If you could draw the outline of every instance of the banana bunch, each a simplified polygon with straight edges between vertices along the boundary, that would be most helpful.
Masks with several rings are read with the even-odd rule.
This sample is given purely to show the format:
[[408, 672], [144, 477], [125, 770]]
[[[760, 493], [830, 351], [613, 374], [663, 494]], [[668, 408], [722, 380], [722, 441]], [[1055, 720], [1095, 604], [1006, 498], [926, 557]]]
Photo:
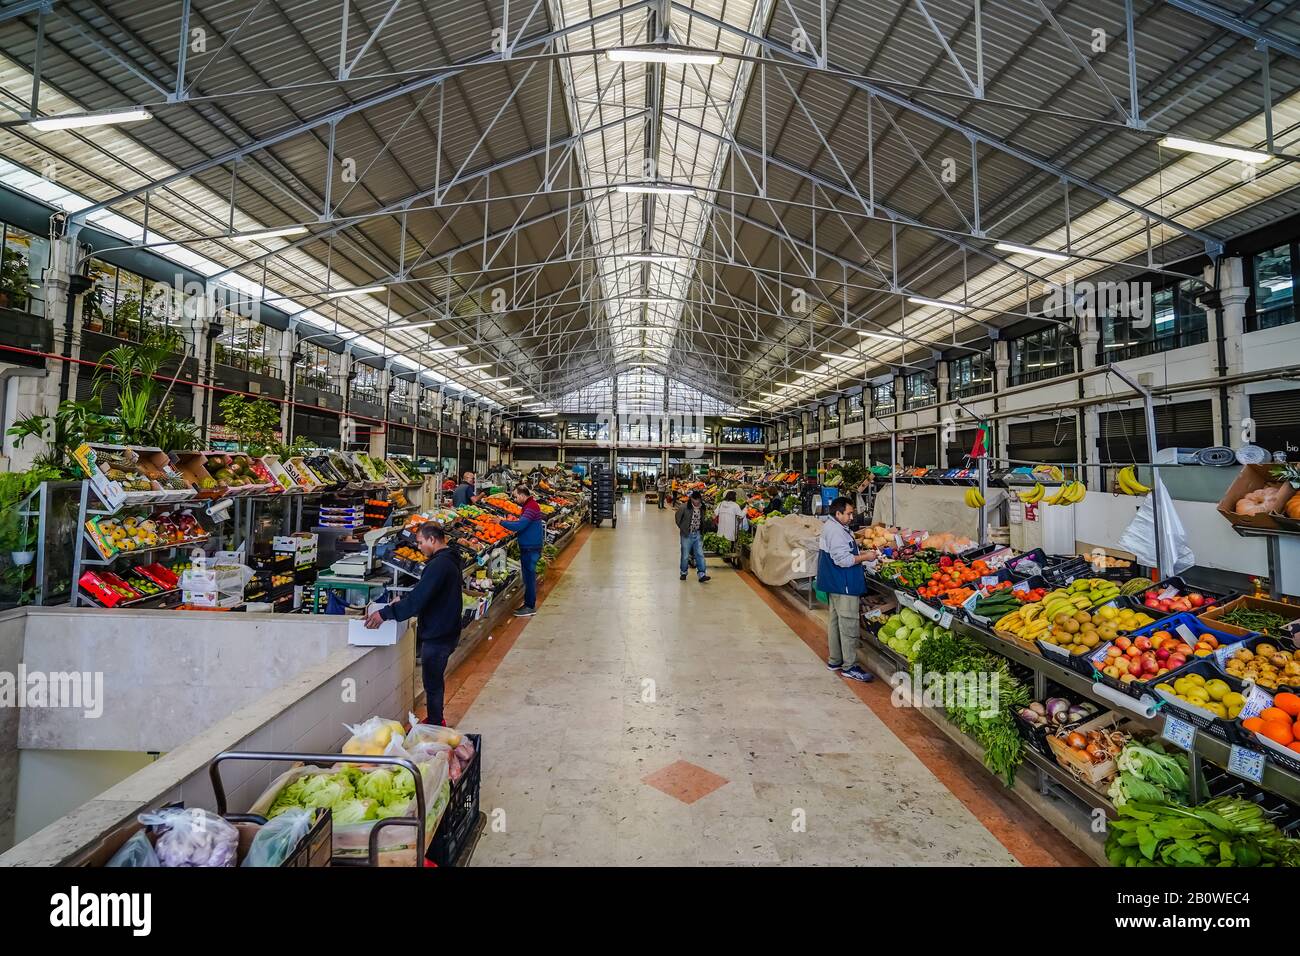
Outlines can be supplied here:
[[971, 487], [965, 493], [964, 499], [967, 506], [973, 509], [982, 508], [985, 504], [985, 498], [978, 488]]
[[1033, 640], [1047, 630], [1050, 625], [1051, 619], [1045, 612], [1044, 602], [1036, 602], [1023, 605], [1017, 609], [1004, 615], [995, 622], [995, 629], [1011, 633], [1025, 640]]
[[1081, 579], [1074, 580], [1067, 588], [1057, 588], [1043, 596], [1042, 603], [1048, 620], [1053, 620], [1062, 612], [1072, 615], [1081, 610], [1088, 610], [1110, 601], [1121, 595], [1121, 585], [1107, 579], [1097, 578]]
[[1151, 488], [1140, 483], [1135, 477], [1135, 466], [1130, 465], [1120, 470], [1117, 476], [1117, 483], [1123, 494], [1134, 496], [1143, 496], [1151, 492]]
[[1046, 492], [1041, 483], [1035, 483], [1033, 487], [1028, 491], [1017, 492], [1017, 496], [1022, 503], [1036, 503], [1042, 500]]
[[1083, 484], [1077, 481], [1071, 481], [1061, 485], [1055, 495], [1044, 500], [1046, 504], [1055, 505], [1068, 505], [1081, 502], [1086, 495], [1086, 490]]

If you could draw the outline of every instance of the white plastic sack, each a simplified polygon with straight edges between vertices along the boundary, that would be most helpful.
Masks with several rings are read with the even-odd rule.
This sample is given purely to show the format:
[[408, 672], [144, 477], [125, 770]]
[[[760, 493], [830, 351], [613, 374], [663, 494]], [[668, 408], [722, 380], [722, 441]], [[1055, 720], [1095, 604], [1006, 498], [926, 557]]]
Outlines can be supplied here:
[[[1195, 557], [1187, 542], [1187, 536], [1169, 495], [1157, 477], [1153, 484], [1153, 491], [1143, 499], [1133, 520], [1121, 536], [1118, 543], [1120, 547], [1133, 553], [1142, 564], [1156, 568], [1161, 577], [1178, 574], [1195, 564]], [[1158, 568], [1154, 507], [1159, 507], [1161, 549], [1166, 567]]]
[[818, 518], [801, 515], [786, 515], [769, 517], [757, 527], [751, 547], [750, 566], [755, 575], [767, 586], [781, 586], [795, 579], [805, 579], [815, 576], [817, 570], [819, 546], [822, 523]]

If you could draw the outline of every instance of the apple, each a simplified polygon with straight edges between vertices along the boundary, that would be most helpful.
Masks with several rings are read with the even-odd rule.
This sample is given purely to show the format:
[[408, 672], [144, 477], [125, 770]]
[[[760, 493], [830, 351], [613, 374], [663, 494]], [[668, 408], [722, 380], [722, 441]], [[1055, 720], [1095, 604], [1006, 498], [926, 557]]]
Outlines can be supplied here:
[[1122, 657], [1124, 653], [1118, 646], [1111, 644], [1106, 651], [1106, 656], [1112, 659]]
[[1140, 635], [1132, 641], [1136, 647], [1143, 651], [1151, 649], [1152, 646], [1151, 641], [1146, 635]]
[[1162, 667], [1156, 672], [1156, 676], [1161, 676], [1169, 672], [1169, 668]]
[[1139, 658], [1142, 652], [1136, 645], [1130, 645], [1125, 652], [1127, 656], [1132, 659]]
[[1103, 668], [1103, 674], [1113, 679], [1120, 679], [1121, 673], [1117, 666], [1112, 665]]
[[1113, 666], [1122, 674], [1128, 673], [1130, 669], [1130, 659], [1126, 657], [1115, 658]]
[[1132, 673], [1126, 673], [1121, 675], [1120, 679], [1121, 683], [1130, 683], [1136, 680], [1136, 675]]
[[1157, 662], [1154, 658], [1145, 658], [1143, 662], [1143, 667], [1142, 669], [1144, 674], [1153, 675], [1157, 673], [1159, 669]]
[[1119, 636], [1115, 642], [1116, 646], [1122, 651], [1127, 651], [1132, 642], [1131, 639], [1126, 636]]
[[1183, 666], [1186, 662], [1187, 658], [1182, 653], [1177, 653], [1170, 656], [1167, 663], [1171, 670]]
[[1202, 606], [1205, 602], [1204, 596], [1198, 593], [1193, 592], [1188, 595], [1187, 599], [1191, 606], [1198, 608]]
[[1161, 647], [1154, 652], [1157, 660], [1162, 662], [1168, 660], [1171, 655], [1168, 649]]

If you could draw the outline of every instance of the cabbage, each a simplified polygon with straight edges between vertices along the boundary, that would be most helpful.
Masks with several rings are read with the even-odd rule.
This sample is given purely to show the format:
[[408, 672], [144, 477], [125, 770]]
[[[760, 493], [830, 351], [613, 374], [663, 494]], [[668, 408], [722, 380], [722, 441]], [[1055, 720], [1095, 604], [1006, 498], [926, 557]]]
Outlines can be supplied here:
[[364, 775], [357, 785], [356, 791], [360, 797], [371, 798], [380, 802], [387, 802], [387, 798], [393, 787], [393, 774], [385, 769], [377, 769]]
[[304, 806], [309, 809], [314, 808], [332, 807], [347, 799], [351, 796], [350, 789], [345, 790], [344, 785], [330, 779], [324, 786], [318, 788], [312, 793], [306, 796]]
[[338, 825], [360, 823], [377, 818], [378, 804], [370, 799], [360, 799], [353, 798], [341, 800], [330, 807], [333, 817], [333, 822]]
[[376, 814], [376, 818], [381, 820], [393, 817], [405, 816], [409, 805], [409, 800], [404, 799], [400, 803], [396, 802], [378, 807]]
[[415, 792], [414, 778], [410, 770], [398, 767], [394, 772], [393, 787], [393, 792], [409, 799], [414, 796]]

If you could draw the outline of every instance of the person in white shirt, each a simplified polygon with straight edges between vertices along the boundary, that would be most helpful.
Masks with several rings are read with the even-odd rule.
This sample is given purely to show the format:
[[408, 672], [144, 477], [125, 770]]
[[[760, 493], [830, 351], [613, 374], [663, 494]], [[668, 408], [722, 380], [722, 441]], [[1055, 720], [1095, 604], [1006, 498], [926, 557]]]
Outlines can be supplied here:
[[718, 528], [718, 534], [734, 544], [743, 512], [736, 500], [736, 494], [734, 490], [726, 492], [721, 502], [717, 505], [715, 512]]

